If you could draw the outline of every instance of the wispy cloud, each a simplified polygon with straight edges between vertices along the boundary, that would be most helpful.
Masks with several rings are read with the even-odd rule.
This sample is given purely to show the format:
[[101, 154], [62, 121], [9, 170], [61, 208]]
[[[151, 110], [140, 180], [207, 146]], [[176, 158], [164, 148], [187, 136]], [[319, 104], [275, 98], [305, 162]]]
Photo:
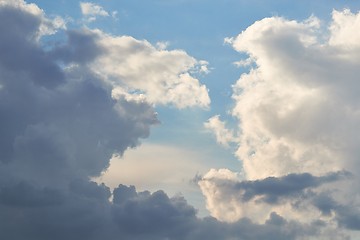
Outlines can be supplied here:
[[87, 18], [85, 19], [89, 22], [95, 21], [97, 16], [107, 17], [111, 15], [106, 11], [104, 10], [102, 6], [89, 2], [80, 2], [81, 13]]

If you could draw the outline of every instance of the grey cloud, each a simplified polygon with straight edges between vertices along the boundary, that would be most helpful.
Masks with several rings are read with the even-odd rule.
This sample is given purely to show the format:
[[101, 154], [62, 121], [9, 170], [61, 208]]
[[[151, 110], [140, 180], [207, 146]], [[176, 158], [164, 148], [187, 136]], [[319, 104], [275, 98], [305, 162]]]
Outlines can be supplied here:
[[295, 174], [289, 174], [285, 176], [277, 178], [275, 177], [269, 177], [262, 180], [248, 181], [243, 181], [235, 185], [235, 188], [242, 192], [242, 197], [244, 201], [248, 201], [252, 199], [256, 196], [262, 196], [262, 200], [266, 202], [271, 204], [275, 204], [283, 197], [290, 197], [294, 195], [299, 195], [304, 194], [304, 190], [308, 189], [315, 188], [323, 184], [332, 182], [337, 181], [344, 177], [351, 175], [349, 172], [344, 171], [342, 172], [338, 172], [330, 173], [324, 176], [319, 176], [321, 177], [314, 176], [309, 173]]
[[335, 219], [339, 226], [352, 230], [360, 230], [360, 213], [356, 206], [351, 203], [346, 205], [338, 202], [332, 197], [330, 193], [320, 193], [313, 197], [312, 204], [320, 210], [322, 214], [329, 216], [333, 213]]
[[336, 208], [337, 208], [338, 203], [328, 194], [324, 193], [323, 193], [316, 195], [313, 199], [313, 205], [319, 209], [323, 215], [327, 215], [327, 216], [331, 215], [332, 211]]
[[73, 62], [81, 63], [83, 64], [93, 60], [98, 56], [105, 53], [107, 51], [100, 47], [96, 42], [99, 36], [92, 32], [85, 29], [81, 30], [70, 30], [66, 32], [67, 36], [67, 42], [64, 44], [59, 44], [49, 51], [49, 55], [55, 60], [59, 60], [66, 63]]
[[336, 215], [337, 213], [336, 219], [339, 225], [348, 229], [353, 230], [360, 230], [360, 213], [358, 209], [354, 209], [356, 208], [353, 206], [341, 206], [340, 208], [336, 209], [335, 208]]
[[183, 239], [186, 234], [191, 230], [196, 220], [196, 212], [194, 208], [188, 205], [184, 199], [180, 197], [170, 198], [162, 191], [158, 191], [154, 193], [144, 192], [137, 194], [133, 187], [128, 188], [124, 186], [119, 186], [119, 188], [114, 190], [114, 203], [113, 208], [114, 220], [122, 231], [129, 235], [143, 235], [148, 239], [157, 239], [160, 237], [174, 239]]
[[64, 75], [60, 69], [55, 63], [51, 61], [48, 55], [39, 45], [36, 40], [42, 19], [38, 17], [34, 19], [34, 16], [27, 12], [10, 7], [0, 7], [0, 19], [2, 19], [0, 26], [0, 30], [2, 33], [0, 40], [0, 49], [1, 53], [0, 64], [7, 70], [16, 71], [22, 73], [35, 83], [47, 87], [54, 87], [64, 82]]
[[1, 204], [8, 206], [15, 207], [45, 207], [51, 205], [57, 205], [61, 204], [64, 198], [60, 191], [46, 187], [42, 189], [37, 188], [33, 186], [26, 182], [21, 182], [11, 186], [7, 186], [0, 189], [0, 200]]
[[131, 240], [172, 239], [186, 240], [207, 239], [211, 240], [228, 239], [250, 240], [255, 239], [288, 239], [298, 239], [302, 236], [308, 236], [317, 234], [316, 228], [291, 221], [287, 221], [273, 212], [266, 224], [256, 224], [246, 218], [234, 223], [222, 223], [211, 217], [201, 219], [196, 216], [196, 210], [186, 202], [185, 198], [179, 197], [169, 198], [164, 192], [160, 191], [154, 193], [146, 192], [136, 192], [135, 188], [122, 185], [114, 190], [114, 203], [110, 203], [107, 199], [109, 191], [104, 186], [85, 181], [81, 182], [70, 183], [69, 189], [63, 189], [62, 195], [66, 197], [56, 204], [45, 204], [41, 206], [25, 204], [10, 207], [0, 203], [0, 223], [0, 237], [4, 239], [26, 239], [33, 240], [52, 239], [56, 240], [66, 239], [70, 240], [87, 239], [93, 240], [104, 239], [127, 239]]
[[128, 187], [121, 184], [114, 192], [114, 199], [113, 212], [115, 221], [128, 239], [187, 239], [191, 240], [200, 239], [239, 239], [244, 240], [249, 239], [297, 239], [302, 236], [315, 235], [317, 232], [315, 228], [292, 221], [288, 221], [275, 213], [271, 214], [268, 221], [264, 224], [256, 224], [245, 218], [233, 223], [222, 223], [211, 217], [200, 219], [196, 217], [196, 210], [187, 204], [185, 200], [181, 197], [177, 197], [169, 198], [164, 192], [160, 191], [154, 193], [144, 192], [137, 193], [133, 186]]
[[[294, 199], [298, 198], [303, 199], [313, 197], [313, 190], [325, 184], [330, 183], [344, 179], [348, 179], [352, 174], [346, 171], [330, 172], [323, 176], [315, 176], [309, 173], [304, 173], [298, 174], [294, 173], [279, 177], [268, 177], [264, 179], [256, 180], [247, 180], [239, 181], [235, 179], [227, 179], [220, 176], [204, 176], [198, 183], [205, 188], [207, 182], [212, 184], [211, 190], [205, 190], [208, 191], [215, 191], [212, 187], [223, 193], [224, 199], [233, 198], [240, 202], [247, 202], [254, 201], [259, 204], [261, 203], [274, 204], [281, 204], [283, 200]], [[207, 197], [212, 198], [211, 194]]]
[[[158, 123], [155, 111], [151, 105], [145, 102], [136, 102], [120, 96], [115, 101], [111, 95], [111, 88], [93, 74], [86, 66], [80, 64], [92, 60], [94, 54], [83, 54], [86, 50], [93, 51], [92, 38], [88, 36], [86, 31], [69, 32], [69, 43], [61, 48], [64, 53], [64, 62], [78, 62], [80, 66], [74, 69], [64, 68], [59, 65], [60, 55], [56, 58], [44, 49], [37, 38], [43, 21], [43, 16], [33, 14], [21, 0], [18, 5], [9, 2], [0, 6], [0, 29], [3, 33], [0, 37], [0, 46], [2, 54], [0, 56], [0, 112], [1, 120], [0, 149], [0, 172], [2, 173], [0, 186], [2, 203], [8, 206], [11, 202], [15, 205], [47, 205], [52, 203], [51, 196], [67, 195], [67, 191], [60, 195], [57, 189], [63, 191], [75, 178], [85, 181], [92, 176], [97, 176], [108, 167], [112, 154], [122, 155], [127, 148], [138, 146], [140, 138], [148, 137], [151, 126]], [[80, 191], [79, 183], [72, 183], [72, 191], [76, 190]]]

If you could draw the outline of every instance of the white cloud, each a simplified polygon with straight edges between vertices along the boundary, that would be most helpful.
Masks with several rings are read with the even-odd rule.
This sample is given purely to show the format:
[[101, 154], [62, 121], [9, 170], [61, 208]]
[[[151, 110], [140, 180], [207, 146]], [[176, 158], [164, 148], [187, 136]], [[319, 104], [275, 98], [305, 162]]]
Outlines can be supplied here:
[[233, 64], [237, 67], [246, 67], [251, 65], [254, 61], [254, 60], [250, 58], [246, 58], [248, 59], [237, 61], [236, 60]]
[[205, 128], [206, 128], [212, 132], [213, 132], [215, 136], [218, 143], [226, 147], [228, 147], [230, 143], [238, 141], [233, 131], [225, 127], [225, 122], [221, 121], [219, 115], [215, 116], [211, 117], [208, 121], [204, 123]]
[[[254, 61], [254, 65], [248, 72], [243, 74], [233, 87], [233, 97], [235, 104], [231, 114], [239, 120], [239, 126], [237, 130], [240, 134], [236, 154], [243, 164], [242, 170], [246, 180], [261, 181], [270, 177], [281, 178], [290, 174], [308, 173], [314, 176], [322, 176], [345, 169], [353, 173], [355, 178], [339, 183], [334, 183], [304, 192], [318, 195], [329, 193], [328, 203], [333, 201], [335, 206], [349, 206], [356, 211], [360, 210], [359, 191], [351, 188], [352, 184], [358, 185], [359, 179], [359, 144], [360, 100], [359, 95], [360, 85], [358, 79], [360, 72], [359, 60], [360, 56], [357, 30], [359, 25], [360, 14], [354, 14], [347, 10], [343, 11], [334, 11], [332, 21], [328, 30], [319, 25], [319, 20], [313, 17], [302, 22], [292, 21], [278, 17], [266, 18], [256, 22], [236, 37], [227, 40], [237, 51], [247, 53], [249, 58]], [[244, 216], [263, 222], [267, 217], [257, 215], [274, 211], [288, 218], [298, 219], [305, 222], [320, 219], [333, 228], [337, 228], [336, 221], [346, 227], [351, 225], [358, 229], [359, 225], [355, 219], [343, 221], [342, 214], [349, 215], [343, 207], [330, 209], [331, 214], [327, 215], [308, 201], [301, 194], [294, 196], [300, 205], [293, 204], [297, 201], [282, 200], [278, 205], [260, 204], [258, 199], [246, 202], [239, 200], [239, 189], [230, 187], [228, 180], [226, 185], [220, 176], [218, 180], [199, 182], [209, 204], [209, 210], [218, 218], [227, 221], [234, 221]]]
[[80, 2], [80, 6], [82, 14], [86, 16], [109, 16], [109, 13], [103, 9], [103, 7], [93, 3], [89, 2]]
[[193, 75], [204, 70], [203, 67], [207, 65], [207, 62], [197, 60], [190, 56], [185, 52], [181, 50], [162, 50], [155, 47], [145, 40], [138, 40], [128, 36], [113, 37], [97, 30], [90, 32], [96, 35], [97, 44], [106, 51], [107, 54], [99, 56], [91, 65], [96, 74], [101, 77], [107, 82], [113, 85], [115, 97], [117, 92], [125, 91], [133, 95], [139, 95], [143, 94], [150, 103], [159, 104], [172, 104], [179, 108], [192, 107], [190, 106], [208, 107], [210, 103], [207, 88], [198, 81]]
[[161, 41], [163, 42], [157, 42], [156, 45], [157, 49], [160, 50], [166, 50], [166, 48], [171, 44], [169, 42], [165, 42]]
[[334, 10], [332, 14], [333, 21], [329, 28], [331, 32], [331, 35], [329, 40], [329, 44], [336, 47], [346, 48], [346, 50], [351, 51], [357, 50], [360, 46], [360, 34], [358, 31], [360, 24], [360, 15], [352, 13], [348, 8], [342, 11], [338, 11]]
[[240, 206], [239, 201], [236, 200], [236, 194], [231, 195], [226, 193], [227, 190], [224, 186], [220, 187], [218, 185], [218, 181], [231, 182], [238, 182], [238, 175], [235, 173], [227, 169], [221, 169], [217, 170], [212, 168], [208, 173], [206, 173], [203, 177], [198, 183], [202, 192], [206, 198], [206, 208], [210, 211], [211, 215], [221, 221], [235, 222], [241, 217], [246, 215], [243, 212], [243, 206]]
[[[289, 21], [281, 18], [268, 18], [257, 22], [233, 40], [233, 45], [236, 50], [246, 52], [256, 61], [257, 67], [246, 74], [242, 75], [240, 80], [234, 86], [234, 93], [233, 97], [236, 103], [232, 113], [241, 121], [241, 134], [240, 149], [236, 152], [244, 164], [244, 171], [250, 179], [262, 178], [268, 176], [278, 176], [294, 172], [311, 172], [319, 174], [348, 167], [347, 155], [350, 147], [356, 140], [354, 129], [358, 119], [356, 97], [352, 92], [359, 87], [354, 78], [359, 69], [352, 61], [357, 58], [357, 52], [353, 53], [352, 58], [347, 61], [341, 55], [349, 50], [340, 50], [329, 43], [323, 43], [317, 37], [321, 31], [312, 19], [302, 22]], [[336, 16], [340, 14], [347, 16], [346, 12], [334, 12], [334, 19], [332, 25], [338, 24]]]

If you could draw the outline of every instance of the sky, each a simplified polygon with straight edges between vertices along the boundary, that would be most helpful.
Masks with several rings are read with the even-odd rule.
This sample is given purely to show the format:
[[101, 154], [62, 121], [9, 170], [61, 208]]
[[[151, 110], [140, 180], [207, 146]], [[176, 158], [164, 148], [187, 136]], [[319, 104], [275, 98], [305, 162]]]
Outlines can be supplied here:
[[230, 240], [277, 239], [296, 240], [315, 239], [360, 239], [360, 150], [360, 81], [360, 4], [355, 1], [224, 0], [220, 1], [190, 0], [141, 0], [126, 1], [104, 0], [90, 1], [0, 0], [0, 238], [12, 240], [78, 239], [179, 240], [218, 239]]

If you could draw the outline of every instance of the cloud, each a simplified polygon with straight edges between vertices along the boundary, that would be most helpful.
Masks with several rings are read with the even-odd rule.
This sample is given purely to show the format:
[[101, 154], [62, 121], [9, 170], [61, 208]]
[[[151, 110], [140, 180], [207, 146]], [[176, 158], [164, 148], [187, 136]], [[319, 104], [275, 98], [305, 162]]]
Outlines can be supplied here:
[[277, 178], [275, 177], [269, 177], [262, 180], [247, 181], [243, 181], [237, 184], [236, 184], [235, 188], [241, 192], [243, 202], [244, 201], [248, 201], [255, 198], [256, 196], [260, 196], [263, 198], [258, 200], [260, 200], [270, 204], [274, 204], [279, 203], [279, 198], [284, 197], [291, 197], [295, 194], [296, 195], [303, 192], [305, 190], [311, 188], [315, 188], [323, 184], [332, 182], [337, 181], [343, 177], [350, 174], [346, 172], [337, 172], [333, 173], [330, 173], [324, 176], [318, 177], [313, 176], [309, 173], [295, 174], [289, 174], [285, 176]]
[[88, 15], [97, 16], [95, 15], [102, 16], [109, 16], [109, 14], [100, 6], [90, 2], [80, 2], [80, 4], [81, 10], [83, 15]]
[[[147, 101], [157, 104], [171, 104], [179, 108], [195, 106], [206, 108], [210, 105], [210, 101], [207, 88], [203, 85], [193, 76], [193, 72], [197, 73], [201, 73], [203, 68], [208, 63], [203, 61], [198, 61], [181, 50], [173, 50], [171, 51], [158, 49], [145, 40], [141, 41], [128, 36], [113, 37], [97, 31], [98, 41], [100, 47], [109, 50], [106, 55], [102, 55], [94, 61], [93, 66], [95, 73], [114, 86], [114, 97], [126, 90], [132, 97], [145, 94]], [[142, 80], [146, 77], [147, 81]], [[126, 83], [126, 88], [123, 87]]]
[[[323, 33], [317, 19], [313, 17], [303, 22], [290, 21], [279, 17], [267, 18], [255, 23], [238, 36], [232, 40], [234, 48], [238, 51], [245, 52], [255, 61], [256, 65], [249, 73], [242, 75], [240, 80], [233, 86], [235, 105], [232, 114], [241, 121], [240, 130], [242, 134], [237, 155], [243, 161], [245, 173], [251, 179], [285, 175], [294, 172], [311, 172], [317, 174], [323, 174], [330, 171], [345, 169], [352, 169], [356, 165], [357, 153], [354, 143], [358, 142], [354, 130], [359, 119], [356, 113], [358, 98], [353, 90], [358, 88], [356, 77], [358, 70], [356, 63], [358, 56], [357, 48], [353, 46], [352, 50], [334, 44], [334, 39], [341, 38], [346, 34], [341, 29], [347, 29], [356, 25], [355, 17], [346, 11], [342, 12], [333, 11], [333, 21], [330, 25], [330, 35], [327, 41], [322, 37]], [[339, 15], [348, 20], [344, 22], [339, 21]]]
[[[142, 72], [131, 79], [138, 82], [150, 80], [154, 89], [159, 80], [162, 84], [162, 91], [172, 91], [174, 82], [182, 90], [172, 92], [173, 99], [162, 103], [183, 106], [194, 106], [198, 104], [197, 97], [190, 97], [186, 91], [188, 84], [195, 89], [206, 89], [187, 72], [197, 61], [182, 51], [158, 51], [150, 43], [129, 37], [111, 37], [99, 31], [87, 29], [77, 30], [63, 30], [68, 37], [65, 42], [44, 47], [41, 37], [45, 34], [53, 34], [56, 28], [49, 31], [43, 27], [52, 23], [36, 5], [18, 1], [1, 1], [0, 8], [0, 44], [2, 52], [0, 59], [0, 113], [1, 119], [0, 150], [0, 239], [112, 239], [130, 234], [131, 239], [149, 239], [144, 235], [133, 231], [138, 227], [145, 233], [152, 231], [153, 236], [160, 236], [161, 224], [154, 231], [144, 228], [151, 223], [155, 224], [152, 218], [167, 221], [175, 232], [178, 222], [186, 224], [187, 215], [196, 220], [194, 209], [182, 200], [170, 200], [165, 193], [154, 193], [137, 207], [131, 209], [132, 203], [128, 201], [125, 208], [117, 203], [118, 197], [115, 190], [114, 203], [108, 201], [112, 194], [107, 186], [89, 181], [91, 177], [99, 176], [109, 165], [109, 160], [114, 154], [121, 155], [128, 149], [140, 145], [140, 139], [148, 137], [151, 127], [159, 122], [154, 108], [155, 96], [150, 100], [133, 97], [135, 89], [128, 78], [129, 73], [124, 69], [119, 72], [125, 76], [108, 76], [112, 73], [98, 68], [106, 68], [101, 61], [114, 59], [118, 67], [139, 54], [143, 57], [136, 69], [129, 69], [133, 74], [135, 70]], [[133, 210], [146, 215], [142, 223], [130, 222], [135, 225], [126, 227], [118, 224], [123, 216], [131, 220], [141, 216], [125, 215]], [[122, 57], [121, 62], [109, 53], [112, 47]], [[159, 79], [160, 74], [155, 73], [164, 69], [166, 76]], [[114, 94], [114, 88], [119, 89], [120, 85], [124, 92]], [[173, 65], [169, 65], [165, 60], [171, 60]], [[162, 55], [151, 59], [152, 55]], [[164, 229], [166, 235], [173, 236]], [[124, 46], [116, 48], [117, 43]]]
[[[318, 188], [324, 188], [330, 184], [342, 180], [349, 179], [349, 172], [336, 172], [317, 177], [308, 173], [296, 174], [295, 173], [280, 177], [269, 177], [262, 179], [252, 181], [246, 180], [240, 180], [239, 176], [229, 170], [225, 169], [216, 170], [212, 169], [197, 182], [206, 198], [208, 208], [213, 216], [223, 221], [235, 222], [244, 217], [248, 217], [259, 222], [265, 221], [271, 212], [276, 211], [283, 213], [290, 211], [292, 214], [286, 214], [289, 218], [295, 211], [305, 211], [296, 203], [299, 201], [305, 202], [309, 199], [318, 199], [318, 195], [316, 192]], [[330, 211], [326, 204], [315, 205], [321, 210], [323, 214]], [[294, 219], [298, 219], [299, 215], [295, 215]], [[310, 209], [314, 214], [314, 209]]]
[[76, 64], [82, 63], [81, 67], [85, 67], [87, 71], [96, 76], [112, 87], [112, 95], [115, 99], [123, 97], [129, 100], [133, 100], [146, 101], [152, 104], [172, 105], [178, 108], [195, 107], [208, 108], [210, 100], [206, 86], [201, 84], [193, 75], [201, 73], [203, 68], [208, 63], [203, 61], [198, 61], [181, 50], [166, 50], [158, 49], [145, 40], [138, 40], [129, 36], [111, 36], [99, 30], [84, 29], [68, 31], [68, 42], [62, 46], [55, 49], [51, 52], [54, 59], [63, 61], [73, 67], [80, 68]]
[[220, 116], [216, 114], [216, 116], [211, 117], [208, 121], [204, 123], [205, 128], [208, 129], [213, 132], [215, 136], [218, 143], [226, 147], [228, 147], [230, 142], [231, 143], [236, 142], [237, 140], [235, 135], [233, 131], [225, 127], [225, 123], [224, 122], [220, 120]]
[[[153, 107], [153, 103], [173, 104], [180, 107], [207, 105], [209, 99], [205, 86], [202, 85], [187, 72], [196, 64], [196, 60], [182, 51], [159, 51], [148, 42], [137, 40], [131, 37], [112, 37], [97, 30], [84, 29], [65, 31], [68, 37], [67, 42], [44, 49], [40, 43], [38, 34], [44, 23], [51, 23], [34, 4], [29, 5], [22, 1], [9, 2], [5, 1], [0, 5], [0, 18], [7, 18], [6, 24], [0, 25], [3, 34], [0, 41], [3, 52], [0, 58], [1, 80], [0, 105], [1, 123], [4, 130], [0, 136], [1, 148], [0, 160], [19, 178], [43, 184], [45, 179], [50, 184], [58, 184], [74, 177], [82, 178], [99, 175], [109, 164], [109, 160], [113, 154], [122, 155], [126, 149], [137, 146], [140, 138], [146, 138], [149, 134], [151, 125], [158, 124], [157, 115]], [[163, 84], [160, 88], [169, 99], [152, 95], [159, 83]], [[132, 70], [128, 62], [141, 58], [141, 59]], [[200, 91], [204, 94], [190, 96], [188, 90]], [[139, 95], [132, 91], [143, 91], [144, 99], [135, 97]], [[141, 82], [145, 82], [147, 86], [141, 87]], [[169, 66], [167, 59], [173, 63]]]
[[197, 218], [195, 209], [188, 205], [182, 197], [177, 197], [169, 198], [164, 192], [160, 191], [152, 193], [146, 192], [137, 192], [133, 186], [128, 187], [121, 185], [114, 190], [114, 202], [113, 211], [115, 221], [126, 234], [127, 239], [131, 239], [135, 236], [140, 237], [134, 239], [143, 239], [139, 236], [144, 236], [144, 239], [156, 239], [162, 238], [177, 239], [257, 239], [265, 238], [268, 239], [295, 239], [300, 235], [309, 236], [316, 233], [316, 230], [310, 226], [302, 225], [295, 222], [289, 222], [273, 212], [265, 224], [254, 224], [247, 218], [232, 224], [221, 223], [213, 218], [207, 218], [201, 219]]
[[64, 31], [68, 38], [64, 42], [44, 48], [40, 38], [46, 33], [40, 30], [43, 23], [52, 21], [43, 15], [33, 12], [39, 8], [21, 1], [1, 1], [0, 20], [6, 19], [6, 24], [0, 25], [2, 33], [0, 39], [4, 54], [0, 55], [0, 111], [2, 132], [0, 138], [0, 239], [54, 239], [87, 239], [91, 240], [120, 238], [137, 240], [146, 239], [253, 239], [271, 234], [276, 239], [292, 239], [298, 232], [313, 235], [312, 227], [292, 222], [278, 221], [276, 228], [273, 220], [263, 224], [256, 224], [246, 218], [234, 224], [222, 223], [213, 218], [200, 219], [196, 215], [196, 210], [180, 196], [169, 197], [163, 191], [149, 192], [137, 192], [135, 188], [121, 185], [112, 191], [106, 185], [93, 182], [89, 179], [98, 176], [108, 168], [110, 159], [114, 154], [121, 156], [128, 149], [140, 145], [140, 139], [148, 137], [151, 127], [159, 122], [154, 108], [154, 104], [169, 104], [180, 108], [194, 106], [205, 107], [210, 103], [206, 88], [192, 75], [204, 62], [196, 60], [180, 50], [171, 51], [159, 50], [146, 41], [140, 41], [130, 37], [117, 37], [108, 35], [98, 30], [85, 29]]
[[[317, 233], [317, 226], [303, 225], [293, 221], [288, 221], [275, 213], [271, 214], [267, 222], [263, 224], [256, 224], [246, 219], [230, 224], [219, 222], [213, 218], [200, 219], [196, 217], [196, 210], [192, 207], [181, 197], [169, 197], [162, 191], [151, 193], [147, 191], [139, 192], [132, 186], [119, 185], [114, 191], [114, 198], [113, 203], [109, 203], [107, 199], [110, 193], [106, 187], [89, 182], [78, 180], [70, 183], [69, 189], [62, 194], [66, 194], [66, 200], [54, 205], [46, 205], [41, 207], [29, 206], [21, 209], [22, 214], [13, 214], [12, 208], [4, 209], [3, 203], [0, 207], [2, 214], [0, 218], [2, 222], [0, 236], [4, 238], [21, 239], [71, 239], [113, 239], [117, 237], [140, 240], [144, 239], [187, 239], [191, 240], [200, 239], [257, 239], [261, 238], [274, 239], [296, 239], [300, 236], [311, 236]], [[11, 222], [17, 222], [16, 231], [11, 231], [14, 227]]]
[[87, 21], [90, 22], [95, 21], [97, 16], [107, 17], [110, 16], [108, 12], [103, 9], [103, 7], [93, 3], [89, 2], [80, 2], [81, 13], [86, 17], [87, 17]]
[[[316, 221], [301, 222], [296, 219], [285, 219], [281, 211], [267, 211], [263, 222], [258, 222], [246, 217], [227, 223], [210, 217], [202, 219], [196, 216], [196, 210], [181, 196], [170, 197], [162, 191], [150, 192], [137, 192], [135, 187], [120, 185], [112, 191], [104, 184], [96, 183], [90, 180], [108, 168], [110, 158], [115, 155], [123, 155], [126, 150], [138, 146], [141, 139], [148, 137], [151, 127], [159, 123], [154, 105], [158, 104], [171, 105], [180, 108], [197, 106], [206, 108], [210, 102], [206, 87], [194, 76], [206, 70], [207, 62], [197, 60], [181, 50], [160, 50], [144, 40], [138, 40], [129, 36], [111, 36], [99, 30], [87, 29], [63, 30], [67, 37], [66, 41], [44, 47], [41, 36], [55, 33], [60, 25], [47, 17], [36, 5], [18, 1], [0, 1], [0, 44], [3, 53], [0, 57], [0, 114], [1, 118], [0, 155], [0, 239], [70, 239], [112, 239], [119, 238], [139, 240], [148, 239], [306, 239], [317, 235], [338, 237], [341, 231], [331, 235], [322, 218]], [[307, 199], [326, 217], [328, 212], [336, 211], [339, 224], [354, 230], [357, 226], [357, 218], [339, 207], [339, 200], [332, 195], [334, 202], [322, 200], [316, 191], [314, 197]], [[330, 178], [317, 177], [310, 175], [294, 175], [311, 179], [310, 184], [303, 186], [291, 185], [290, 189], [301, 191], [317, 184], [321, 189]], [[251, 200], [263, 195], [268, 196], [270, 192], [262, 191], [259, 182], [250, 188], [241, 187], [247, 191], [254, 191]], [[230, 180], [235, 179], [237, 175], [225, 170], [219, 174]], [[285, 177], [277, 180], [276, 184], [290, 179]]]
[[[243, 166], [239, 174], [224, 169], [209, 171], [199, 183], [202, 190], [207, 199], [207, 206], [213, 216], [221, 220], [233, 222], [245, 216], [257, 222], [265, 222], [269, 213], [274, 212], [286, 218], [308, 223], [319, 218], [329, 231], [340, 231], [344, 229], [358, 230], [359, 191], [351, 187], [359, 184], [359, 132], [357, 126], [359, 122], [359, 81], [359, 45], [355, 31], [359, 24], [359, 13], [355, 14], [346, 9], [342, 11], [333, 10], [332, 21], [326, 26], [320, 25], [321, 21], [314, 16], [301, 22], [280, 17], [265, 18], [254, 23], [237, 36], [225, 40], [237, 51], [249, 55], [239, 64], [250, 63], [248, 72], [242, 74], [240, 78], [233, 86], [233, 94], [234, 106], [231, 113], [238, 121], [238, 129], [233, 130], [240, 133], [237, 143], [238, 147], [236, 154]], [[342, 180], [335, 176], [345, 172], [351, 172], [353, 177]]]

